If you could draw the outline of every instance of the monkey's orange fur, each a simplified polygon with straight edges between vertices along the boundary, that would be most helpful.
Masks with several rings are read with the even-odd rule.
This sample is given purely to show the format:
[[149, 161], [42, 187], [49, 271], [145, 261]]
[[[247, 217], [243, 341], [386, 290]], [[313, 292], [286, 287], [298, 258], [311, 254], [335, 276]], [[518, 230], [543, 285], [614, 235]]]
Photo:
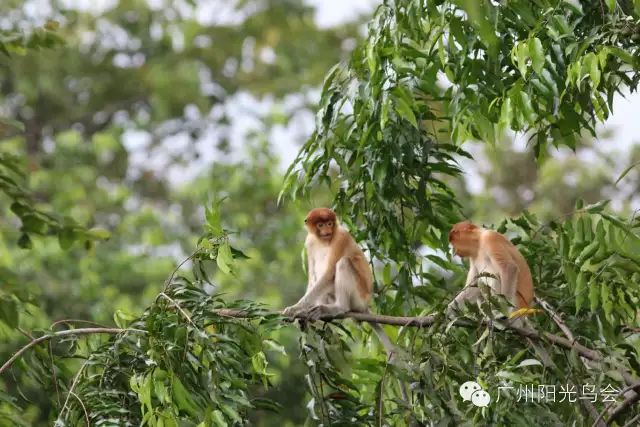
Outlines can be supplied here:
[[348, 232], [338, 224], [336, 214], [328, 208], [315, 208], [308, 213], [305, 222], [308, 233], [305, 244], [307, 250], [309, 266], [309, 282], [316, 281], [323, 276], [323, 271], [328, 276], [335, 277], [336, 264], [342, 259], [348, 260], [355, 272], [358, 293], [362, 301], [357, 306], [365, 305], [367, 308], [373, 289], [373, 277], [368, 263], [363, 252]]
[[[486, 280], [496, 293], [503, 294], [518, 309], [529, 307], [534, 296], [532, 277], [528, 264], [517, 248], [503, 235], [495, 231], [479, 227], [468, 221], [454, 224], [449, 234], [449, 241], [453, 247], [456, 254], [470, 259], [470, 267], [465, 287], [467, 287], [474, 282], [480, 273], [489, 273], [497, 277], [498, 281], [490, 279]], [[453, 301], [458, 303], [476, 298], [475, 294], [464, 295], [466, 288]]]

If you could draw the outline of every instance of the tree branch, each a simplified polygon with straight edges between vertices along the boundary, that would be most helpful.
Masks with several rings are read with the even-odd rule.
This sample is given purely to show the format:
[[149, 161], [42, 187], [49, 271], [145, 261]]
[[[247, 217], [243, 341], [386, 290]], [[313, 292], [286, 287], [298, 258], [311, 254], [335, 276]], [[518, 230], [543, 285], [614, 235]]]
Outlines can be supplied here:
[[[630, 406], [640, 400], [640, 394], [636, 393], [640, 390], [640, 382], [636, 383], [631, 385], [619, 392], [617, 396], [625, 395], [627, 396], [625, 400], [618, 406], [612, 410], [611, 409], [613, 402], [606, 406], [604, 410], [600, 413], [596, 421], [592, 427], [596, 427], [596, 423], [603, 419], [605, 414], [609, 411], [610, 415], [606, 425], [611, 425], [615, 418], [623, 412]], [[629, 394], [630, 391], [634, 391], [634, 393]]]
[[21, 348], [6, 362], [0, 367], [0, 374], [7, 370], [19, 357], [32, 347], [54, 338], [77, 335], [102, 334], [117, 334], [127, 332], [134, 332], [146, 334], [146, 331], [137, 329], [105, 328], [80, 328], [78, 329], [66, 330], [44, 335], [35, 339], [34, 339]]
[[[574, 350], [581, 356], [594, 361], [601, 361], [604, 359], [603, 355], [599, 352], [586, 347], [572, 340], [546, 332], [541, 333], [535, 330], [523, 327], [512, 325], [509, 321], [493, 320], [494, 324], [499, 324], [516, 333], [524, 337], [542, 341], [548, 341], [554, 345], [563, 347], [570, 350]], [[359, 321], [399, 326], [428, 327], [434, 324], [438, 316], [432, 315], [413, 317], [397, 317], [385, 315], [378, 315], [370, 313], [351, 312], [335, 316], [324, 316], [319, 320], [328, 321], [349, 318]], [[216, 311], [219, 315], [238, 318], [249, 318], [256, 317], [255, 313], [248, 312], [244, 310], [228, 309], [221, 309]], [[463, 320], [457, 320], [453, 325], [465, 327], [475, 327], [479, 323]], [[282, 314], [279, 312], [267, 312], [259, 315], [278, 314]], [[489, 320], [483, 320], [481, 323], [489, 325]], [[290, 317], [288, 321], [294, 321]], [[304, 319], [303, 315], [298, 317]]]
[[[562, 319], [562, 318], [548, 302], [539, 297], [536, 297], [537, 302], [547, 311], [564, 335], [568, 339], [573, 343], [575, 343], [575, 338], [573, 333]], [[593, 404], [589, 401], [585, 399], [580, 399], [580, 403], [588, 413], [592, 420], [594, 420], [593, 427], [607, 427]], [[584, 358], [581, 359], [585, 367], [589, 367]]]

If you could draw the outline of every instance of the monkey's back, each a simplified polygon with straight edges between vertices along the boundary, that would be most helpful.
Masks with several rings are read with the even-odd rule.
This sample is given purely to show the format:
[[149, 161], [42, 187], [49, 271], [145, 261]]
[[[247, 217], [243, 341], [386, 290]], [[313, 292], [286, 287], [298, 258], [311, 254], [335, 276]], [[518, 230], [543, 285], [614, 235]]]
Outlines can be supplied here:
[[484, 229], [483, 234], [483, 238], [489, 241], [493, 245], [499, 245], [509, 256], [513, 262], [515, 262], [518, 268], [518, 273], [517, 308], [525, 308], [530, 306], [533, 300], [534, 296], [532, 276], [529, 266], [525, 258], [513, 243], [504, 235], [493, 230]]

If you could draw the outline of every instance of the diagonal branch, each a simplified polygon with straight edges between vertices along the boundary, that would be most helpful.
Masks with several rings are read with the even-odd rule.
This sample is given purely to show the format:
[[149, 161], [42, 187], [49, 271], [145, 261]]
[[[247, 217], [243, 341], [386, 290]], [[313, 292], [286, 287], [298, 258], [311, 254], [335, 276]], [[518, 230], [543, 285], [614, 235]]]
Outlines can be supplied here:
[[78, 329], [66, 330], [44, 335], [34, 339], [21, 348], [6, 362], [0, 367], [0, 374], [7, 370], [19, 357], [32, 347], [51, 339], [67, 336], [98, 334], [117, 334], [127, 332], [134, 332], [146, 334], [146, 331], [138, 329], [104, 328], [80, 328]]
[[[636, 392], [640, 390], [640, 382], [637, 382], [627, 387], [618, 393], [618, 396], [625, 395], [627, 396], [623, 402], [615, 408], [611, 409], [613, 402], [606, 406], [604, 410], [600, 413], [598, 418], [594, 424], [596, 427], [596, 423], [603, 419], [605, 414], [609, 411], [609, 418], [605, 425], [611, 425], [616, 418], [629, 407], [640, 400], [640, 394]], [[628, 393], [632, 391], [634, 393]]]
[[[566, 337], [568, 339], [573, 343], [575, 343], [575, 338], [573, 333], [562, 319], [562, 318], [548, 302], [539, 297], [536, 297], [537, 302], [547, 311], [556, 324]], [[585, 399], [581, 399], [580, 402], [588, 413], [590, 417], [594, 420], [593, 427], [607, 427], [593, 404], [589, 401]], [[588, 367], [585, 358], [580, 358], [586, 367]]]

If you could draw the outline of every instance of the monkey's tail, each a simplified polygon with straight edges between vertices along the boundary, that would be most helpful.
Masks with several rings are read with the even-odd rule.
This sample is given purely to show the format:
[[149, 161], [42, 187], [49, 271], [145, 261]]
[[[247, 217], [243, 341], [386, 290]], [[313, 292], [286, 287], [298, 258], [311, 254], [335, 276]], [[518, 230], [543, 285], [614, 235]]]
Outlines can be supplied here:
[[[378, 323], [370, 322], [369, 323], [372, 329], [382, 344], [385, 349], [388, 359], [388, 363], [398, 366], [396, 362], [397, 357], [398, 353], [398, 347], [392, 343], [389, 337]], [[406, 405], [409, 405], [409, 395], [406, 384], [398, 378], [398, 383], [400, 390], [402, 399]]]

